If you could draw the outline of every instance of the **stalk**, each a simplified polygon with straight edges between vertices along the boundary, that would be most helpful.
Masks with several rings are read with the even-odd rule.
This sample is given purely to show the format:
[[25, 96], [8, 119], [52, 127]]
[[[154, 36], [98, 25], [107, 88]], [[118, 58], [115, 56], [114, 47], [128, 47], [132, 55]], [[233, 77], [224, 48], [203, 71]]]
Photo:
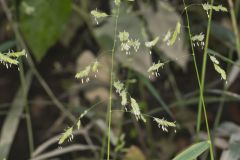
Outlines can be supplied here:
[[[234, 33], [235, 34], [236, 48], [239, 58], [240, 58], [240, 40], [238, 28], [237, 22], [237, 18], [235, 14], [234, 8], [232, 0], [228, 0], [228, 3], [230, 8], [230, 12], [232, 24]], [[235, 13], [238, 14], [238, 11]]]
[[116, 5], [117, 11], [115, 18], [115, 22], [114, 35], [114, 43], [112, 48], [111, 65], [110, 82], [110, 87], [109, 91], [110, 95], [109, 99], [108, 114], [108, 131], [107, 140], [108, 138], [107, 143], [107, 160], [110, 160], [110, 144], [111, 130], [111, 126], [112, 106], [113, 85], [114, 73], [114, 56], [116, 48], [117, 35], [118, 21], [119, 16], [120, 4], [117, 6]]
[[[185, 0], [183, 0], [184, 6], [186, 13], [187, 22], [188, 30], [188, 34], [190, 39], [190, 43], [193, 55], [194, 65], [197, 77], [199, 87], [200, 91], [199, 103], [198, 107], [198, 111], [197, 128], [197, 138], [198, 140], [198, 135], [199, 133], [201, 120], [202, 108], [203, 107], [205, 122], [208, 136], [208, 140], [210, 143], [210, 154], [211, 160], [214, 160], [214, 157], [212, 144], [210, 131], [208, 123], [208, 119], [207, 116], [205, 103], [204, 98], [204, 93], [203, 95], [204, 90], [204, 86], [205, 74], [207, 58], [207, 54], [209, 39], [211, 25], [212, 15], [212, 10], [210, 10], [210, 14], [208, 22], [207, 33], [205, 46], [204, 50], [202, 74], [201, 78], [202, 78], [200, 82], [200, 78], [196, 60], [195, 52], [192, 40], [191, 39], [191, 31], [189, 17], [187, 8], [185, 2]], [[213, 4], [213, 0], [211, 0], [211, 4]]]
[[29, 106], [27, 100], [28, 102], [27, 96], [28, 94], [26, 88], [25, 82], [26, 82], [24, 74], [24, 72], [22, 60], [19, 65], [20, 74], [20, 78], [22, 89], [24, 105], [25, 106], [24, 108], [26, 115], [26, 121], [28, 137], [29, 149], [30, 157], [34, 150], [34, 147], [33, 132], [31, 120], [30, 111]]

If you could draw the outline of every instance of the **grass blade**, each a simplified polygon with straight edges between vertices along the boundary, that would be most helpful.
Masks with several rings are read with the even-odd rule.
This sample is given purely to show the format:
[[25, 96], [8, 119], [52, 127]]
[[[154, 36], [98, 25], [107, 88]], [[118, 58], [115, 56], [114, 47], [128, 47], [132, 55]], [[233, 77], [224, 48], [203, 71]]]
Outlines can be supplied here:
[[171, 117], [172, 118], [174, 117], [172, 113], [165, 102], [163, 100], [160, 96], [157, 91], [149, 81], [149, 80], [142, 76], [140, 78], [142, 81], [144, 83], [151, 93], [157, 100], [162, 106], [163, 108]]
[[[24, 101], [22, 91], [22, 89], [20, 88], [17, 93], [12, 103], [11, 108], [8, 115], [7, 116], [1, 130], [0, 137], [0, 158], [1, 160], [8, 157], [15, 135], [17, 131], [18, 126], [20, 121], [20, 118], [24, 109]], [[26, 87], [28, 91], [31, 82], [32, 74], [27, 74], [26, 81]]]
[[176, 156], [173, 160], [192, 160], [196, 158], [200, 155], [210, 147], [210, 145], [209, 141], [204, 141], [202, 142], [201, 142], [194, 144]]

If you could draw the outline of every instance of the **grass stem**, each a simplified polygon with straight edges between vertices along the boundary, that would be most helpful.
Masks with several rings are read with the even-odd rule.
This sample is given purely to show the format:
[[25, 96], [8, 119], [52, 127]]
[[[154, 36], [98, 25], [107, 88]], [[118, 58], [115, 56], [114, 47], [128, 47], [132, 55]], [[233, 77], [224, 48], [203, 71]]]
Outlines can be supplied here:
[[108, 113], [108, 131], [107, 140], [108, 138], [107, 143], [107, 160], [110, 160], [110, 147], [111, 149], [110, 143], [111, 139], [110, 141], [111, 133], [111, 126], [112, 112], [111, 114], [112, 110], [112, 103], [113, 87], [114, 71], [114, 58], [116, 46], [117, 36], [118, 20], [119, 15], [120, 5], [117, 6], [117, 11], [115, 19], [114, 37], [114, 41], [112, 49], [111, 62], [110, 84], [110, 88], [109, 92], [110, 94], [109, 98]]
[[[197, 129], [197, 140], [198, 138], [198, 133], [199, 135], [201, 121], [202, 109], [203, 107], [205, 122], [208, 136], [208, 140], [210, 143], [210, 154], [211, 160], [214, 160], [214, 157], [212, 144], [210, 130], [209, 128], [207, 115], [206, 108], [204, 100], [204, 88], [205, 74], [207, 58], [207, 53], [209, 40], [211, 24], [212, 16], [212, 8], [210, 11], [210, 15], [208, 21], [207, 33], [206, 38], [205, 46], [204, 50], [202, 70], [201, 78], [201, 82], [200, 79], [196, 59], [195, 52], [192, 40], [191, 41], [192, 36], [191, 33], [190, 22], [187, 7], [186, 9], [186, 5], [185, 0], [183, 0], [184, 6], [185, 8], [187, 21], [188, 31], [190, 42], [191, 47], [193, 54], [194, 65], [197, 77], [199, 87], [200, 91], [200, 94], [198, 108]], [[211, 4], [213, 4], [213, 0], [211, 0]]]

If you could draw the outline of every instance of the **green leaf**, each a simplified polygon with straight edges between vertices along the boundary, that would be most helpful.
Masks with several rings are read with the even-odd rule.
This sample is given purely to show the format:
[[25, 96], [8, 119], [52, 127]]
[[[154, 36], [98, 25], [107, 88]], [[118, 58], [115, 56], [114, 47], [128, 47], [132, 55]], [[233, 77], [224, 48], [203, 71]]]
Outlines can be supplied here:
[[49, 48], [54, 45], [59, 38], [69, 17], [71, 10], [71, 0], [50, 0], [52, 1], [46, 0], [26, 0], [22, 2], [24, 2], [33, 8], [34, 8], [34, 12], [31, 13], [31, 15], [27, 14], [24, 7], [20, 7], [20, 27], [24, 36], [24, 37], [32, 51], [36, 59], [39, 61], [43, 58]]
[[173, 160], [192, 160], [196, 158], [200, 155], [210, 147], [210, 143], [208, 141], [204, 141], [202, 142], [201, 142], [194, 144], [176, 156]]

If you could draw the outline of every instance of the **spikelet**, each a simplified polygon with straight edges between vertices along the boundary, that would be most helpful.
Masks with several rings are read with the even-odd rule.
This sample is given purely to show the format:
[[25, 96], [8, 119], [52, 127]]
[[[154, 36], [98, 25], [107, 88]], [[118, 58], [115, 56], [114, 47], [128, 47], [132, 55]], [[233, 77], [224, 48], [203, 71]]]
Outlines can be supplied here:
[[196, 46], [201, 46], [202, 50], [203, 49], [205, 44], [204, 41], [204, 37], [205, 37], [203, 33], [199, 33], [201, 34], [195, 35], [192, 37], [191, 38], [191, 39], [193, 43], [194, 48]]
[[169, 42], [170, 39], [172, 34], [170, 30], [168, 30], [168, 31], [165, 35], [163, 39], [163, 42]]
[[[121, 97], [121, 105], [125, 106], [129, 103], [131, 107], [131, 113], [134, 114], [137, 120], [141, 119], [144, 122], [146, 122], [145, 118], [143, 116], [140, 111], [140, 108], [138, 104], [135, 99], [130, 97], [130, 102], [128, 101], [127, 92], [124, 86], [124, 84], [119, 81], [115, 81], [113, 85], [116, 90], [116, 91]], [[124, 109], [127, 111], [127, 108]]]
[[91, 81], [90, 80], [90, 76], [93, 75], [94, 75], [95, 79], [97, 76], [98, 70], [100, 65], [98, 61], [96, 60], [95, 62], [85, 67], [86, 68], [78, 72], [75, 76], [76, 79], [81, 79], [82, 83], [84, 83], [84, 81], [87, 82]]
[[120, 94], [121, 98], [122, 98], [121, 103], [122, 106], [126, 106], [127, 104], [127, 93], [125, 88], [124, 90], [122, 90]]
[[151, 48], [155, 46], [159, 40], [159, 37], [157, 37], [151, 41], [147, 42], [145, 42], [145, 46], [149, 48]]
[[75, 128], [79, 130], [81, 126], [81, 119], [88, 113], [90, 109], [85, 110], [83, 113], [81, 113], [78, 119], [75, 124], [71, 127], [67, 127], [69, 128], [65, 129], [64, 134], [63, 132], [59, 139], [58, 143], [59, 145], [63, 144], [67, 139], [69, 142], [73, 140], [73, 129]]
[[0, 63], [1, 63], [6, 66], [6, 68], [12, 67], [10, 66], [12, 65], [17, 65], [19, 64], [18, 59], [19, 58], [23, 56], [26, 56], [27, 58], [27, 55], [25, 51], [26, 50], [24, 50], [17, 52], [1, 53], [0, 54]]
[[86, 78], [86, 82], [90, 81], [89, 80], [89, 76], [88, 78], [91, 68], [91, 66], [87, 66], [86, 68], [85, 66], [85, 69], [77, 73], [75, 76], [76, 79], [81, 79], [83, 84], [84, 81], [84, 78]]
[[124, 89], [124, 84], [119, 81], [115, 81], [113, 85], [116, 90], [116, 91], [121, 97], [121, 105], [126, 106], [127, 104], [127, 92], [125, 88]]
[[159, 37], [157, 37], [151, 41], [147, 42], [145, 42], [145, 46], [148, 48], [150, 48], [150, 56], [152, 52], [151, 53], [151, 48], [155, 46], [159, 40]]
[[97, 9], [96, 9], [94, 10], [93, 10], [90, 12], [91, 14], [94, 18], [97, 24], [99, 23], [98, 20], [98, 19], [107, 17], [109, 15], [104, 12], [97, 11]]
[[6, 55], [2, 54], [0, 54], [0, 62], [7, 66], [7, 64], [12, 65], [10, 64], [17, 65], [18, 65], [18, 61], [14, 59], [13, 59], [10, 57]]
[[171, 39], [170, 39], [168, 44], [171, 46], [174, 44], [177, 38], [180, 33], [181, 29], [181, 23], [178, 21], [176, 25], [175, 29], [172, 35]]
[[121, 43], [121, 51], [125, 51], [126, 54], [129, 55], [131, 50], [131, 48], [136, 52], [137, 52], [140, 46], [140, 44], [139, 40], [135, 39], [135, 40], [128, 38], [130, 37], [128, 32], [124, 31], [123, 32], [119, 32], [118, 37]]
[[58, 143], [59, 145], [63, 144], [66, 140], [71, 141], [73, 140], [73, 127], [69, 127], [71, 128], [66, 129], [64, 133], [63, 132], [59, 139]]
[[77, 126], [78, 131], [80, 128], [81, 124], [81, 120], [79, 118], [76, 124]]
[[164, 66], [164, 63], [161, 63], [159, 60], [159, 62], [155, 64], [154, 62], [153, 65], [149, 67], [148, 71], [147, 71], [150, 75], [149, 74], [149, 79], [151, 79], [151, 76], [155, 76], [156, 77], [160, 76], [159, 72], [158, 71], [160, 68]]
[[119, 36], [118, 34], [119, 39], [121, 42], [128, 41], [129, 37], [129, 33], [125, 31], [121, 32], [119, 32]]
[[97, 8], [96, 10], [92, 10], [91, 13], [91, 15], [98, 19], [99, 18], [104, 18], [108, 16], [108, 14], [105, 14], [107, 13], [97, 11]]
[[210, 56], [210, 59], [213, 63], [215, 71], [219, 73], [221, 77], [221, 79], [225, 80], [225, 82], [227, 77], [226, 76], [226, 72], [221, 68], [219, 64], [220, 64], [218, 60], [213, 56]]
[[203, 9], [207, 11], [212, 9], [213, 10], [219, 12], [217, 11], [228, 12], [227, 8], [221, 5], [219, 5], [215, 6], [207, 3], [203, 3], [205, 4], [202, 4]]
[[11, 52], [7, 55], [10, 57], [14, 58], [18, 58], [23, 56], [27, 56], [26, 52], [24, 51], [26, 50], [21, 50], [23, 51], [15, 52]]
[[212, 56], [210, 56], [211, 61], [215, 64], [219, 65], [220, 64], [218, 60], [217, 61], [216, 57]]
[[141, 119], [141, 114], [140, 109], [138, 104], [134, 98], [129, 99], [131, 100], [132, 113], [134, 114], [137, 120]]
[[157, 123], [159, 128], [162, 128], [162, 130], [168, 132], [168, 129], [166, 128], [171, 127], [176, 128], [176, 126], [175, 122], [170, 122], [162, 118], [162, 119], [154, 117], [155, 118], [153, 118], [156, 123]]
[[140, 46], [140, 44], [139, 40], [135, 39], [135, 40], [130, 39], [128, 42], [129, 46], [134, 47], [132, 48], [136, 51], [134, 52], [137, 52]]
[[214, 63], [214, 67], [217, 72], [221, 75], [221, 79], [226, 80], [226, 73], [219, 65], [215, 64]]
[[96, 60], [93, 64], [92, 68], [92, 72], [98, 72], [99, 64], [100, 63]]
[[113, 85], [115, 87], [116, 91], [116, 92], [120, 94], [121, 92], [124, 88], [124, 84], [119, 81], [115, 81]]
[[87, 114], [89, 110], [85, 110], [80, 116], [80, 120], [82, 118]]
[[163, 42], [166, 42], [168, 46], [171, 46], [176, 42], [177, 38], [179, 35], [181, 31], [181, 24], [179, 20], [176, 25], [175, 29], [173, 33], [169, 30], [168, 31], [164, 37], [163, 40]]
[[213, 10], [217, 12], [221, 11], [224, 12], [228, 12], [227, 8], [221, 5], [219, 5], [215, 6], [207, 3], [203, 3], [205, 4], [202, 4], [203, 9], [207, 12], [208, 19], [209, 17], [209, 10]]

